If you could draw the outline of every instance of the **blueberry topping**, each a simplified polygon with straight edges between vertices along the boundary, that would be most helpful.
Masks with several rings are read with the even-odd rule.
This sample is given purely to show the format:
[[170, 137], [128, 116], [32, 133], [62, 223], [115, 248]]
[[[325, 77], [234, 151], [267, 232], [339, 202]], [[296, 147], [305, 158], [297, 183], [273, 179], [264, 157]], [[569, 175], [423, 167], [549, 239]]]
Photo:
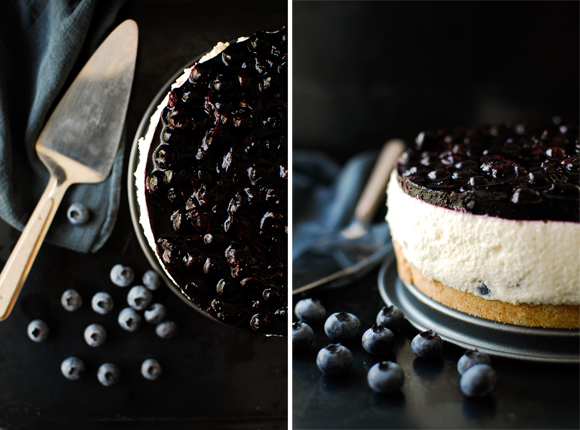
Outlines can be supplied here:
[[164, 305], [160, 303], [154, 303], [148, 308], [144, 312], [144, 317], [147, 322], [153, 324], [159, 324], [165, 319], [166, 315], [166, 309]]
[[433, 359], [438, 357], [441, 355], [443, 348], [443, 341], [439, 335], [431, 330], [427, 330], [415, 336], [412, 341], [411, 346], [412, 351], [419, 357], [427, 359]]
[[477, 350], [467, 350], [464, 354], [459, 360], [457, 364], [457, 369], [462, 376], [466, 370], [475, 365], [480, 364], [491, 364], [491, 360], [488, 354]]
[[375, 391], [381, 393], [393, 393], [399, 390], [403, 386], [405, 378], [402, 368], [396, 363], [389, 361], [383, 361], [373, 365], [367, 375], [367, 381], [370, 388]]
[[85, 342], [92, 347], [99, 347], [105, 342], [107, 338], [107, 334], [105, 329], [102, 325], [98, 324], [91, 324], [85, 328], [84, 335]]
[[485, 296], [491, 293], [488, 287], [484, 284], [483, 284], [477, 288], [480, 295]]
[[157, 335], [163, 339], [167, 339], [172, 337], [176, 334], [177, 330], [177, 325], [172, 321], [167, 320], [169, 321], [164, 321], [160, 323], [157, 325], [155, 330]]
[[112, 282], [116, 285], [121, 287], [125, 287], [129, 285], [133, 282], [134, 278], [134, 274], [133, 270], [129, 267], [124, 266], [120, 264], [117, 264], [111, 269], [110, 276]]
[[138, 314], [136, 310], [131, 307], [127, 307], [120, 311], [118, 318], [118, 322], [121, 327], [125, 330], [132, 332], [138, 329], [141, 323], [142, 318], [140, 314]]
[[346, 347], [340, 344], [330, 344], [327, 346], [322, 348], [319, 352], [317, 356], [316, 362], [320, 370], [326, 374], [336, 376], [346, 373], [351, 367], [353, 363], [353, 356], [350, 350]]
[[368, 352], [375, 355], [380, 355], [389, 352], [393, 347], [395, 342], [395, 338], [394, 334], [391, 330], [380, 325], [376, 325], [366, 330], [362, 337], [362, 347]]
[[143, 286], [133, 286], [130, 290], [127, 296], [127, 303], [134, 309], [138, 311], [142, 311], [148, 307], [151, 301], [152, 297], [152, 292]]
[[80, 294], [76, 290], [72, 289], [68, 289], [62, 294], [61, 299], [61, 304], [65, 310], [70, 311], [70, 312], [75, 311], [81, 307], [82, 303], [82, 298]]
[[462, 375], [460, 381], [460, 389], [463, 394], [469, 397], [484, 397], [492, 391], [497, 380], [497, 375], [494, 369], [488, 364], [476, 364], [465, 371]]
[[85, 371], [85, 366], [83, 361], [76, 357], [72, 356], [65, 359], [61, 364], [61, 371], [64, 377], [70, 380], [76, 380], [80, 379], [83, 375]]
[[297, 321], [292, 324], [292, 345], [293, 351], [298, 352], [303, 351], [307, 349], [312, 345], [314, 338], [314, 334], [311, 327], [306, 323], [301, 321]]
[[117, 365], [110, 363], [103, 363], [99, 368], [97, 374], [98, 381], [105, 386], [110, 386], [118, 383], [121, 377], [121, 372]]
[[315, 324], [324, 321], [326, 317], [326, 309], [322, 305], [319, 300], [315, 300], [310, 298], [299, 300], [295, 305], [294, 310], [297, 317], [301, 320], [309, 324]]
[[360, 334], [361, 324], [358, 318], [353, 314], [345, 312], [337, 312], [339, 313], [334, 313], [328, 317], [324, 325], [325, 332], [330, 339], [334, 341], [346, 342], [357, 338]]
[[404, 320], [404, 315], [403, 311], [393, 305], [389, 305], [382, 308], [377, 315], [376, 321], [377, 325], [379, 325], [389, 329], [393, 331], [396, 331], [400, 329]]
[[141, 366], [141, 373], [143, 377], [149, 380], [155, 380], [162, 374], [162, 369], [158, 361], [154, 359], [149, 358], [144, 361]]
[[152, 291], [156, 290], [160, 287], [162, 283], [162, 279], [160, 274], [156, 270], [150, 269], [143, 274], [142, 281], [144, 286], [148, 289]]
[[92, 309], [96, 312], [100, 314], [106, 314], [112, 310], [114, 305], [113, 300], [110, 294], [105, 292], [98, 292], [92, 297], [91, 303]]
[[39, 319], [35, 319], [28, 324], [27, 330], [28, 336], [32, 341], [40, 343], [46, 340], [48, 336], [50, 331], [48, 325], [44, 321]]
[[74, 225], [81, 225], [87, 223], [89, 219], [90, 215], [89, 209], [85, 205], [81, 203], [74, 203], [67, 209], [67, 217], [70, 223]]

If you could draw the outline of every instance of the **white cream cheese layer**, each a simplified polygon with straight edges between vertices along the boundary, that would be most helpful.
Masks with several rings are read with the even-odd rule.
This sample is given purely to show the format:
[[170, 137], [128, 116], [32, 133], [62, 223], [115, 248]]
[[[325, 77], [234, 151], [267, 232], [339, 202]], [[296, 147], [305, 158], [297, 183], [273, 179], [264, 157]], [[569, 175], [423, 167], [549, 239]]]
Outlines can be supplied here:
[[392, 236], [402, 247], [405, 258], [429, 279], [439, 281], [450, 287], [488, 299], [493, 299], [511, 303], [580, 304], [580, 223], [549, 221], [520, 221], [470, 214], [438, 207], [407, 195], [401, 187], [394, 171], [388, 186], [388, 212], [386, 218], [389, 224]]

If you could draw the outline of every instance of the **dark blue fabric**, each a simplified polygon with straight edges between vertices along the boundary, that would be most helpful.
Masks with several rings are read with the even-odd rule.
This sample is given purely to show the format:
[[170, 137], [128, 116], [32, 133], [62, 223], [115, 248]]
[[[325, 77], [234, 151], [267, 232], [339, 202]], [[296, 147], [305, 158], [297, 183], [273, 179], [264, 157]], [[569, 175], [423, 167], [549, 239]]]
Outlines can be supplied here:
[[[48, 172], [36, 155], [34, 145], [51, 111], [91, 54], [113, 28], [119, 11], [125, 1], [108, 0], [1, 0], [0, 5], [0, 217], [19, 230], [23, 228], [40, 197], [48, 180]], [[103, 245], [113, 229], [120, 200], [124, 145], [124, 138], [112, 171], [105, 183], [89, 185], [76, 185], [70, 188], [61, 205], [47, 236], [49, 242], [81, 252], [96, 251]], [[66, 220], [66, 210], [70, 204], [77, 201], [85, 204], [91, 211], [90, 223], [82, 226], [73, 226]]]

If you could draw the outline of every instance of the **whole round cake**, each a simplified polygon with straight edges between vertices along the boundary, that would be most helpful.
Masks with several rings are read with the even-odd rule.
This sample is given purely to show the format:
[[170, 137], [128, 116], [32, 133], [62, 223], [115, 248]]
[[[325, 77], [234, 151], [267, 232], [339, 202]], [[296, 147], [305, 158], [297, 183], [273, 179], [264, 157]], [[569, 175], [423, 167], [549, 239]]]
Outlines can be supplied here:
[[555, 118], [551, 121], [535, 121], [471, 128], [442, 129], [419, 134], [414, 147], [408, 149], [399, 160], [388, 186], [388, 209], [387, 218], [394, 244], [400, 278], [436, 301], [454, 309], [493, 321], [531, 327], [560, 328], [580, 328], [580, 187], [578, 125]]
[[147, 135], [139, 141], [140, 162], [135, 174], [141, 224], [148, 242], [166, 273], [187, 299], [219, 321], [247, 332], [285, 335], [287, 331], [287, 177], [287, 35], [284, 29], [273, 32], [259, 32], [233, 43], [220, 43], [179, 78], [152, 117]]

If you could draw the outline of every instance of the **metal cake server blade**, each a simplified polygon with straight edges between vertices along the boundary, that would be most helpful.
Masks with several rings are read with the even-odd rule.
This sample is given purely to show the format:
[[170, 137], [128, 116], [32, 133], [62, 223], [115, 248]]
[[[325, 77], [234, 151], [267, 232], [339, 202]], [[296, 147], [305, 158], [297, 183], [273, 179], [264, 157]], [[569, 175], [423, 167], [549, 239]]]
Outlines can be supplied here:
[[385, 144], [382, 149], [356, 206], [353, 221], [344, 229], [337, 233], [322, 238], [302, 254], [292, 263], [293, 285], [293, 294], [300, 294], [316, 288], [336, 288], [345, 285], [362, 276], [380, 263], [392, 248], [388, 235], [388, 227], [386, 223], [370, 228], [372, 219], [379, 205], [383, 201], [390, 174], [395, 165], [398, 158], [405, 149], [405, 143], [399, 139], [392, 139]]
[[3, 269], [0, 275], [0, 320], [6, 319], [11, 311], [62, 199], [69, 186], [76, 183], [96, 183], [104, 181], [109, 174], [118, 151], [126, 115], [135, 67], [138, 37], [137, 24], [130, 19], [120, 24], [97, 49], [71, 85], [48, 120], [36, 143], [37, 154], [50, 173], [48, 184]]

